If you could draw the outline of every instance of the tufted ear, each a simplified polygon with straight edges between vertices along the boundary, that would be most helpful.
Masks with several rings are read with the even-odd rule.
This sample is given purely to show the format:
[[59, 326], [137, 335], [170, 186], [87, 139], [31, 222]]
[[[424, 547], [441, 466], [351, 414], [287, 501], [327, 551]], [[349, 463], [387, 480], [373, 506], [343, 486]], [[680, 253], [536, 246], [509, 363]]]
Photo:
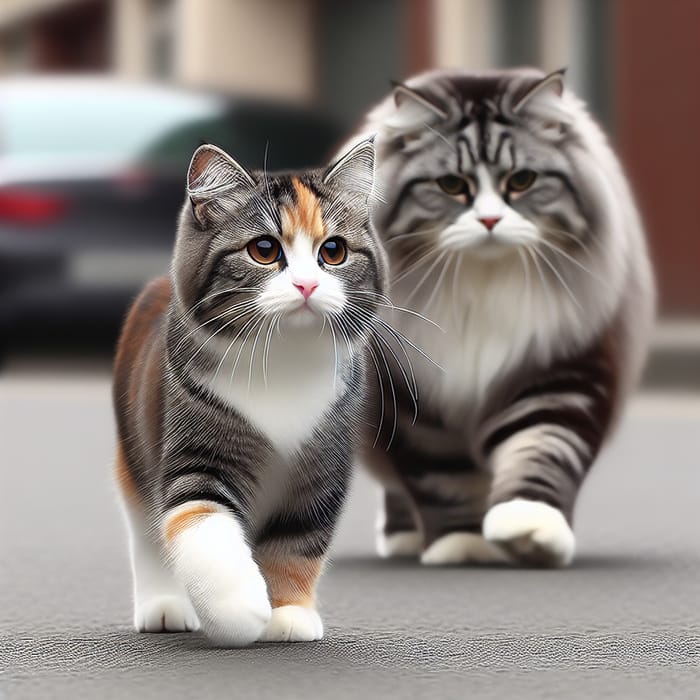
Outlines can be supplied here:
[[385, 125], [394, 131], [407, 133], [422, 128], [427, 124], [433, 124], [446, 118], [447, 114], [440, 106], [436, 105], [414, 90], [402, 84], [394, 83], [393, 99], [396, 108], [394, 113], [386, 120]]
[[374, 175], [374, 162], [375, 158], [373, 138], [358, 142], [325, 171], [323, 178], [324, 184], [332, 184], [340, 190], [353, 192], [367, 198], [372, 190]]
[[221, 149], [208, 143], [199, 147], [195, 152], [190, 163], [188, 171], [187, 190], [190, 197], [208, 197], [213, 196], [219, 191], [240, 184], [245, 184], [255, 186], [255, 182], [251, 175], [239, 164]]
[[546, 76], [531, 87], [518, 99], [513, 108], [513, 112], [516, 114], [535, 98], [545, 97], [558, 98], [562, 96], [564, 89], [564, 76], [567, 68], [563, 68], [552, 73]]
[[398, 109], [408, 105], [420, 108], [425, 111], [429, 112], [441, 119], [446, 118], [447, 114], [445, 111], [424, 97], [415, 90], [403, 84], [395, 83], [393, 95], [395, 104]]
[[248, 171], [222, 150], [214, 145], [206, 144], [199, 147], [195, 152], [190, 163], [187, 176], [187, 193], [192, 204], [194, 216], [200, 224], [204, 224], [206, 217], [206, 204], [224, 193], [230, 194], [235, 198], [236, 191], [245, 188], [255, 187], [255, 181]]

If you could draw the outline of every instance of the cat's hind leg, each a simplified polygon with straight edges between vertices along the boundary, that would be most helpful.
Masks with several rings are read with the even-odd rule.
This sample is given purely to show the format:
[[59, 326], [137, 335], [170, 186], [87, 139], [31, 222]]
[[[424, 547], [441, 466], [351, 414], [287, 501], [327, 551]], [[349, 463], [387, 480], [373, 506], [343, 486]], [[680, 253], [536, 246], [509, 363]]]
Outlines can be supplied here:
[[413, 475], [409, 482], [411, 491], [419, 512], [425, 544], [420, 559], [422, 564], [431, 566], [475, 564], [502, 564], [508, 560], [504, 550], [497, 544], [488, 541], [482, 536], [481, 527], [491, 477], [479, 469], [468, 460], [462, 457], [459, 469], [445, 469], [445, 462], [433, 460], [424, 474]]
[[161, 549], [153, 534], [146, 532], [145, 518], [130, 505], [125, 504], [126, 519], [129, 524], [129, 534], [133, 581], [134, 625], [138, 632], [186, 632], [198, 630], [200, 625], [196, 614], [183, 586], [164, 564]]
[[152, 530], [120, 449], [117, 458], [116, 474], [128, 533], [133, 585], [133, 619], [136, 630], [140, 632], [183, 632], [194, 631], [199, 628], [199, 621], [183, 587], [164, 563], [158, 533]]
[[416, 515], [410, 501], [410, 497], [396, 490], [386, 489], [382, 492], [376, 527], [376, 551], [382, 558], [418, 557], [423, 549], [423, 535], [419, 527]]

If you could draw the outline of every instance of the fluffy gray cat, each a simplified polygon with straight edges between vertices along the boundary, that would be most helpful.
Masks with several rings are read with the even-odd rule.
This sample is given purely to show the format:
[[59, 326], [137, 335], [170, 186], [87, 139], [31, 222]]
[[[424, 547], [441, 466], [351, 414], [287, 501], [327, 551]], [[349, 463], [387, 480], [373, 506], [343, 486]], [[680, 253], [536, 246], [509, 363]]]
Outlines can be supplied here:
[[[425, 564], [502, 561], [558, 566], [570, 564], [576, 547], [571, 521], [579, 488], [616, 420], [643, 363], [654, 306], [654, 288], [640, 219], [619, 162], [581, 101], [564, 87], [562, 72], [546, 75], [530, 68], [478, 73], [437, 71], [417, 76], [395, 90], [370, 114], [359, 138], [376, 133], [378, 198], [374, 206], [373, 221], [390, 257], [392, 301], [436, 321], [442, 333], [414, 314], [389, 314], [389, 320], [442, 367], [443, 372], [426, 362], [414, 362], [415, 385], [393, 356], [378, 387], [382, 400], [381, 436], [366, 458], [386, 489], [377, 547], [384, 556], [419, 555]], [[418, 393], [418, 419], [414, 420], [413, 394]]]

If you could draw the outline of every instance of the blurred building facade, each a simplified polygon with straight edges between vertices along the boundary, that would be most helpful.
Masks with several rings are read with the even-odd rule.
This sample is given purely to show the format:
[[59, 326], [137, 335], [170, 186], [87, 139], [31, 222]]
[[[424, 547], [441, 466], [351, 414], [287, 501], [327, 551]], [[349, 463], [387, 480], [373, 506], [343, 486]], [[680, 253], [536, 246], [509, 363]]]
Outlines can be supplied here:
[[313, 97], [314, 74], [313, 3], [303, 0], [81, 0], [5, 0], [0, 7], [0, 70], [7, 72], [109, 71], [130, 79], [174, 81], [181, 84], [307, 101]]
[[6, 74], [30, 72], [87, 70], [107, 70], [110, 65], [111, 36], [110, 31], [110, 7], [107, 3], [95, 2], [73, 2], [58, 0], [4, 0], [0, 5], [0, 71]]
[[568, 81], [589, 103], [593, 112], [613, 134], [634, 182], [649, 228], [661, 284], [663, 309], [676, 313], [700, 313], [700, 212], [686, 203], [694, 201], [696, 163], [700, 154], [700, 137], [685, 125], [700, 123], [700, 57], [693, 32], [700, 24], [700, 2], [696, 0], [508, 0], [1, 0], [0, 5], [0, 75], [29, 72], [102, 71], [137, 80], [153, 80], [314, 104], [350, 129], [371, 103], [387, 92], [389, 81], [432, 66], [460, 66], [473, 69], [531, 63], [549, 71], [568, 65]]

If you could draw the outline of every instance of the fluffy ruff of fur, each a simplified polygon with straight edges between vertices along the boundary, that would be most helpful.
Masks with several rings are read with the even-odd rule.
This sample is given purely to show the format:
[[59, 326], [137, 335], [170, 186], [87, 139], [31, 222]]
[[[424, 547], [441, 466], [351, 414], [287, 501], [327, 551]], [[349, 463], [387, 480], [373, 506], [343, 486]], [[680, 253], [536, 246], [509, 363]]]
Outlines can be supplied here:
[[[653, 282], [640, 218], [619, 162], [581, 101], [563, 86], [562, 76], [520, 69], [479, 74], [440, 70], [410, 79], [371, 112], [357, 139], [376, 133], [378, 198], [374, 202], [373, 221], [390, 257], [392, 301], [414, 313], [388, 312], [386, 318], [440, 366], [441, 370], [419, 357], [413, 362], [415, 392], [397, 362], [392, 357], [376, 388], [383, 397], [383, 415], [377, 415], [380, 438], [365, 460], [387, 488], [383, 525], [377, 546], [383, 555], [419, 553], [426, 564], [509, 560], [518, 563], [563, 567], [572, 561], [575, 547], [571, 526], [578, 489], [612, 428], [643, 364], [654, 307]], [[441, 332], [415, 314], [421, 314], [439, 325]], [[414, 394], [418, 394], [418, 420], [414, 420]], [[525, 192], [514, 186], [525, 180]]]

